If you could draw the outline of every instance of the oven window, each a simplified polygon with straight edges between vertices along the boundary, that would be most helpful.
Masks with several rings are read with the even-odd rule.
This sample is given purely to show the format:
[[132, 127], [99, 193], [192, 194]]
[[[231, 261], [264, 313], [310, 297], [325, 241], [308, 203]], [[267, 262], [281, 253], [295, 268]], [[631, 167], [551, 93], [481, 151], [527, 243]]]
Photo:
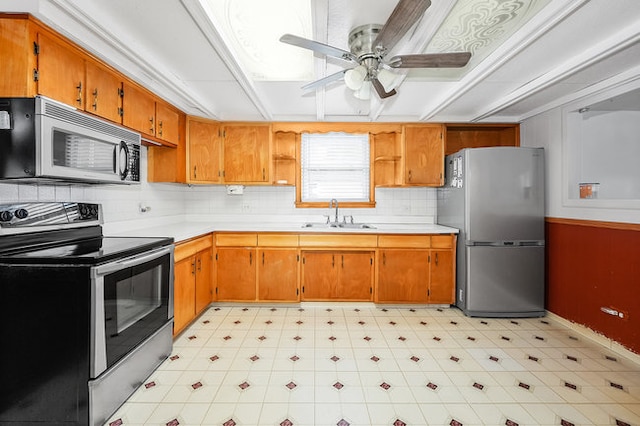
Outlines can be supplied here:
[[166, 324], [169, 318], [170, 255], [167, 255], [140, 265], [128, 268], [105, 276], [104, 283], [105, 333], [106, 341], [107, 363], [108, 367], [112, 365], [161, 327]]

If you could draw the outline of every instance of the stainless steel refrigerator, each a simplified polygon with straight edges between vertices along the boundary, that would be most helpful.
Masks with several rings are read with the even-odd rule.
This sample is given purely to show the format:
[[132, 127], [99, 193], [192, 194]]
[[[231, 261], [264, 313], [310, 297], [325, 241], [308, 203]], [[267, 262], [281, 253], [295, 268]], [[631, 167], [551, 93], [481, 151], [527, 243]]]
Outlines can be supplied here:
[[542, 148], [508, 147], [492, 147], [488, 148], [468, 148], [447, 156], [445, 166], [446, 172], [445, 185], [438, 189], [438, 200], [437, 211], [438, 223], [459, 229], [457, 252], [456, 285], [456, 304], [467, 316], [504, 317], [535, 317], [544, 315], [544, 261], [545, 257], [544, 224], [544, 152]]

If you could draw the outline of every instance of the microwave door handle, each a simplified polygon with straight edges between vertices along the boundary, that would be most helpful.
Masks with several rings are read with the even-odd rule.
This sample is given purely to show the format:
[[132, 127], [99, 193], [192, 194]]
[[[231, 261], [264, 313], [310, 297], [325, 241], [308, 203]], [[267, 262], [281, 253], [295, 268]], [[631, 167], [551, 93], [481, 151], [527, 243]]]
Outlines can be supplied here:
[[[120, 170], [120, 179], [123, 180], [126, 178], [129, 172], [129, 165], [130, 157], [129, 159], [130, 154], [127, 145], [124, 141], [121, 141], [119, 147], [120, 152], [119, 153], [119, 164], [118, 166]], [[123, 161], [122, 156], [124, 156], [124, 170], [122, 169]]]
[[119, 161], [118, 156], [118, 152], [119, 146], [114, 146], [113, 151], [113, 172], [114, 174], [118, 173]]

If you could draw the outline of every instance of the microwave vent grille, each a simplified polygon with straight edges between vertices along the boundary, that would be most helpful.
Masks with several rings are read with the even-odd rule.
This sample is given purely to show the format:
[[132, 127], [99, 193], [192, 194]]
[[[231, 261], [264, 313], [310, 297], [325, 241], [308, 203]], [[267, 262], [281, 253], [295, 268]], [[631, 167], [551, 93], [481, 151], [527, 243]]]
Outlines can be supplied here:
[[69, 108], [52, 103], [44, 102], [43, 114], [50, 117], [58, 119], [99, 132], [116, 137], [122, 140], [139, 144], [141, 139], [140, 135], [121, 127], [117, 126], [78, 112]]

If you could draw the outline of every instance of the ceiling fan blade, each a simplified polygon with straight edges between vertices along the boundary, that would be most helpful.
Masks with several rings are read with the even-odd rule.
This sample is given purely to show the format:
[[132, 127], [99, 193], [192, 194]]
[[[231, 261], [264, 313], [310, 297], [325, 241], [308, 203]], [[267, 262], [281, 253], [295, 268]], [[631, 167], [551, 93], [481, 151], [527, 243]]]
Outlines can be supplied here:
[[374, 77], [375, 78], [371, 78], [371, 82], [378, 95], [381, 99], [384, 99], [394, 95], [397, 93], [395, 89], [390, 90], [392, 91], [387, 92], [382, 84], [378, 79]]
[[343, 70], [327, 76], [318, 80], [311, 82], [302, 87], [303, 91], [315, 90], [315, 89], [326, 85], [329, 83], [342, 79], [347, 70]]
[[357, 57], [348, 51], [298, 36], [290, 34], [284, 34], [280, 39], [281, 42], [307, 49], [329, 56], [338, 58], [347, 61], [357, 63]]
[[400, 0], [385, 24], [378, 34], [372, 47], [386, 49], [388, 52], [422, 16], [426, 10], [431, 4], [431, 0]]
[[471, 52], [454, 52], [452, 53], [418, 54], [406, 55], [400, 55], [392, 57], [386, 64], [393, 68], [456, 68], [463, 67], [467, 64], [471, 57]]

